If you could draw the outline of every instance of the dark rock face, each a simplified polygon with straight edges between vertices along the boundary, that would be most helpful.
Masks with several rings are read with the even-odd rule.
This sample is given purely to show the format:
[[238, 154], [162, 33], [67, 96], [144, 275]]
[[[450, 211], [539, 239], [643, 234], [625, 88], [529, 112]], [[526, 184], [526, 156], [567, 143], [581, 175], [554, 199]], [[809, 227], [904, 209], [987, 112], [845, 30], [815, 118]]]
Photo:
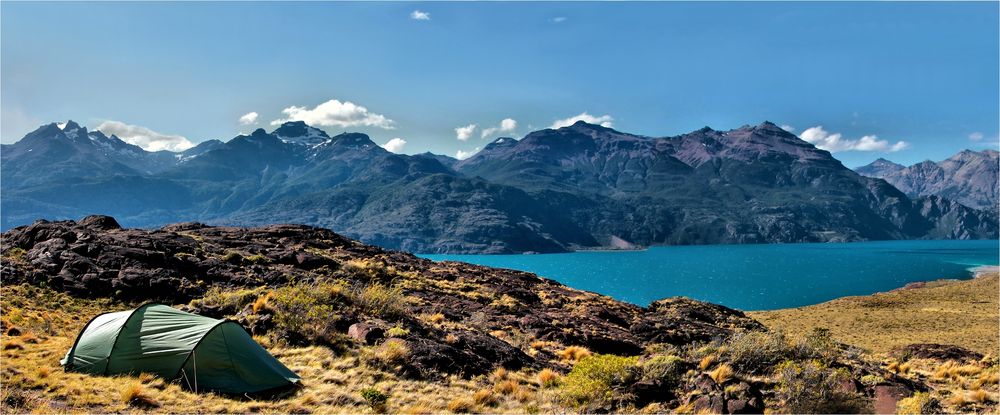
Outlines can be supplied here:
[[[403, 339], [411, 350], [413, 372], [421, 377], [450, 372], [469, 376], [486, 373], [498, 366], [513, 368], [536, 365], [556, 358], [552, 350], [531, 357], [510, 343], [516, 340], [498, 338], [494, 332], [513, 333], [514, 337], [583, 346], [600, 353], [637, 355], [650, 343], [682, 344], [727, 337], [736, 330], [763, 330], [763, 326], [736, 310], [686, 299], [665, 299], [643, 308], [591, 293], [576, 290], [529, 273], [454, 262], [437, 263], [407, 254], [365, 245], [324, 229], [298, 225], [273, 225], [256, 228], [215, 227], [194, 223], [176, 223], [157, 230], [121, 229], [113, 218], [91, 216], [82, 221], [37, 222], [2, 234], [2, 283], [34, 283], [79, 296], [156, 300], [178, 303], [201, 297], [210, 288], [278, 287], [294, 282], [315, 282], [334, 273], [351, 287], [370, 283], [371, 276], [341, 272], [349, 260], [374, 261], [396, 273], [391, 277], [408, 299], [398, 324], [410, 332]], [[378, 343], [387, 324], [360, 314], [342, 316], [337, 330], [365, 343]], [[223, 310], [209, 306], [189, 310], [211, 316], [256, 314], [247, 324], [254, 334], [268, 331], [274, 326], [267, 313], [251, 313], [249, 303], [246, 310]], [[444, 331], [417, 317], [439, 313], [462, 329]]]
[[1000, 171], [1000, 153], [994, 150], [973, 151], [964, 150], [941, 162], [926, 161], [906, 167], [881, 159], [869, 165], [857, 169], [858, 173], [871, 177], [882, 178], [911, 197], [936, 196], [952, 200], [972, 208], [996, 211], [998, 207], [1000, 188], [998, 184], [998, 171]]
[[385, 247], [425, 253], [563, 252], [581, 247], [622, 247], [674, 244], [813, 242], [927, 238], [997, 238], [997, 215], [948, 205], [960, 195], [974, 193], [995, 204], [995, 151], [992, 166], [969, 153], [940, 169], [955, 171], [947, 186], [930, 186], [941, 199], [928, 208], [919, 190], [908, 196], [882, 181], [863, 177], [846, 168], [829, 154], [768, 122], [721, 132], [706, 128], [676, 137], [644, 137], [581, 122], [568, 127], [532, 132], [522, 139], [498, 138], [472, 158], [460, 161], [445, 156], [392, 154], [361, 133], [345, 133], [334, 136], [300, 122], [288, 122], [269, 133], [261, 129], [226, 142], [210, 141], [181, 153], [151, 152], [71, 123], [63, 127], [48, 124], [0, 151], [3, 186], [0, 190], [0, 229], [27, 224], [41, 217], [64, 219], [99, 213], [113, 215], [125, 226], [158, 227], [170, 222], [197, 221], [245, 226], [275, 223], [301, 223], [333, 229], [355, 239]]
[[958, 346], [937, 344], [911, 344], [894, 351], [893, 354], [897, 356], [905, 356], [928, 359], [933, 359], [942, 361], [953, 360], [961, 362], [970, 361], [978, 361], [984, 358], [982, 354]]

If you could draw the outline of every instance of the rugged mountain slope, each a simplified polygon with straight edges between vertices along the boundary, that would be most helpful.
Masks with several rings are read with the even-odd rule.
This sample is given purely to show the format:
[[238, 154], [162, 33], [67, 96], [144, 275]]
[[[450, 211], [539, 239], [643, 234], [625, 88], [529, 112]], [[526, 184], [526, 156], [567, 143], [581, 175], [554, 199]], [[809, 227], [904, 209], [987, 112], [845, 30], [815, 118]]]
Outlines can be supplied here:
[[929, 160], [906, 167], [880, 159], [868, 165], [856, 169], [859, 173], [871, 177], [882, 178], [911, 197], [930, 196], [932, 195], [950, 199], [969, 207], [997, 211], [1000, 189], [998, 185], [998, 172], [1000, 168], [997, 150], [984, 150], [979, 152], [968, 150], [964, 150], [949, 158], [937, 163]]
[[261, 129], [226, 142], [208, 141], [183, 153], [150, 153], [69, 122], [63, 129], [54, 124], [44, 126], [13, 145], [3, 146], [2, 228], [28, 223], [38, 218], [76, 218], [93, 213], [113, 214], [130, 226], [159, 226], [166, 222], [192, 220], [226, 224], [304, 223], [324, 226], [370, 243], [417, 252], [559, 252], [581, 247], [679, 244], [837, 241], [938, 237], [975, 238], [996, 237], [996, 216], [942, 200], [914, 201], [883, 181], [860, 177], [831, 156], [770, 123], [724, 131], [704, 129], [676, 137], [643, 137], [581, 122], [561, 129], [536, 131], [519, 140], [500, 137], [470, 159], [459, 161], [442, 156], [392, 154], [361, 133], [345, 133], [334, 136], [300, 122], [287, 122], [270, 133]]
[[[455, 166], [462, 173], [529, 190], [550, 190], [587, 195], [601, 207], [595, 214], [579, 213], [581, 226], [591, 231], [595, 238], [604, 243], [615, 237], [639, 244], [664, 243], [682, 244], [701, 243], [855, 240], [860, 239], [893, 239], [922, 237], [938, 227], [937, 211], [917, 209], [917, 205], [893, 188], [865, 178], [848, 169], [828, 153], [769, 123], [722, 132], [706, 128], [676, 137], [653, 138], [621, 133], [607, 128], [579, 122], [568, 128], [533, 132], [515, 144], [489, 148]], [[951, 222], [945, 227], [956, 226], [955, 234], [990, 235], [989, 227], [966, 229], [964, 223]], [[963, 212], [987, 224], [994, 220], [989, 215], [969, 210]], [[623, 219], [607, 221], [608, 215]]]

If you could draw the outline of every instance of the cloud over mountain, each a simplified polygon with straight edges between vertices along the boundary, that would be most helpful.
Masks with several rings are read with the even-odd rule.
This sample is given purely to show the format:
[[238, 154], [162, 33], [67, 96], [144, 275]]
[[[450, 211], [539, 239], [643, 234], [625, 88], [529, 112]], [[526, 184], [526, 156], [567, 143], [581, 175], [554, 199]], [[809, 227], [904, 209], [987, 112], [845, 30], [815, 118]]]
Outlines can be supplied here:
[[331, 99], [311, 109], [298, 106], [290, 106], [281, 111], [287, 117], [272, 121], [270, 125], [280, 125], [289, 121], [303, 121], [310, 125], [328, 127], [346, 127], [363, 126], [394, 129], [394, 121], [382, 115], [370, 111], [365, 107], [349, 101], [342, 102], [336, 99]]
[[881, 140], [875, 135], [867, 135], [863, 136], [859, 139], [845, 139], [841, 133], [831, 133], [827, 131], [821, 126], [815, 126], [805, 130], [799, 135], [802, 139], [814, 145], [818, 148], [832, 152], [851, 151], [865, 151], [896, 152], [909, 148], [910, 144], [902, 140], [891, 144], [886, 140]]
[[578, 121], [583, 121], [590, 124], [594, 124], [609, 128], [613, 127], [613, 122], [614, 118], [611, 116], [606, 114], [601, 116], [595, 116], [591, 115], [586, 112], [581, 113], [581, 114], [568, 118], [556, 120], [549, 128], [555, 129], [572, 125]]
[[381, 146], [390, 152], [395, 153], [400, 153], [403, 149], [407, 142], [407, 141], [401, 138], [396, 137], [391, 139], [387, 142]]
[[108, 135], [116, 135], [124, 141], [128, 143], [136, 145], [147, 151], [158, 151], [162, 150], [177, 151], [182, 151], [194, 147], [193, 143], [185, 137], [179, 135], [163, 134], [142, 126], [128, 124], [118, 121], [109, 120], [100, 124], [96, 129]]

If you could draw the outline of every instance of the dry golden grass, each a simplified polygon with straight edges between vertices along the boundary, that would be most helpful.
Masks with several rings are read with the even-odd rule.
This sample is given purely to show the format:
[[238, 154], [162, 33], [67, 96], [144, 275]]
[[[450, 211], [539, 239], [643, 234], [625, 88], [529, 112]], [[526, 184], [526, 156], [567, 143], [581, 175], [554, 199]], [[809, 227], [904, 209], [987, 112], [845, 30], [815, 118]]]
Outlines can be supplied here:
[[542, 370], [536, 375], [538, 383], [541, 387], [551, 387], [557, 385], [561, 376], [556, 372], [547, 368]]
[[717, 356], [713, 354], [704, 356], [699, 363], [699, 369], [704, 371], [713, 365], [717, 360]]
[[569, 346], [557, 353], [562, 360], [570, 362], [576, 362], [583, 358], [591, 355], [593, 353], [588, 349], [581, 346]]
[[734, 371], [730, 365], [726, 364], [722, 364], [716, 368], [716, 369], [709, 373], [709, 376], [718, 384], [722, 384], [731, 379], [734, 375]]
[[498, 399], [492, 390], [488, 389], [480, 389], [473, 394], [473, 400], [477, 405], [488, 406], [493, 406], [498, 403]]
[[[255, 337], [270, 353], [303, 378], [303, 387], [290, 396], [273, 400], [250, 400], [211, 394], [189, 392], [176, 382], [168, 382], [149, 374], [115, 377], [91, 376], [62, 370], [58, 361], [71, 346], [78, 332], [90, 317], [104, 311], [128, 309], [136, 305], [77, 299], [38, 288], [6, 285], [0, 288], [0, 307], [6, 323], [13, 323], [22, 331], [18, 337], [0, 335], [0, 343], [18, 342], [19, 347], [2, 350], [2, 367], [0, 371], [0, 413], [348, 413], [372, 413], [360, 391], [373, 387], [386, 392], [390, 397], [384, 410], [389, 413], [443, 413], [453, 409], [469, 412], [479, 407], [471, 400], [477, 390], [483, 389], [483, 378], [465, 379], [453, 376], [432, 381], [407, 379], [392, 371], [373, 368], [363, 362], [364, 349], [337, 354], [325, 347], [286, 347], [265, 337]], [[508, 399], [498, 395], [496, 405], [488, 408], [490, 413], [564, 412], [555, 397], [547, 394], [535, 394], [526, 402], [518, 401], [532, 392], [519, 384], [520, 395], [514, 394]], [[505, 371], [504, 380], [530, 379], [535, 373]], [[31, 332], [39, 340], [35, 343], [23, 343], [19, 336]], [[465, 397], [463, 402], [452, 404], [454, 397]]]
[[463, 397], [452, 399], [452, 400], [448, 402], [447, 407], [448, 410], [454, 413], [471, 413], [475, 407], [475, 403], [471, 400], [467, 398]]
[[494, 390], [498, 393], [504, 395], [508, 395], [512, 394], [520, 389], [520, 385], [517, 381], [512, 379], [509, 379], [498, 382], [494, 384]]
[[827, 328], [835, 340], [883, 353], [897, 347], [915, 343], [936, 343], [957, 345], [983, 353], [995, 353], [1000, 347], [1000, 287], [998, 273], [989, 273], [972, 280], [960, 281], [938, 281], [927, 283], [925, 287], [909, 289], [867, 296], [847, 297], [812, 306], [771, 311], [749, 312], [751, 316], [770, 328], [783, 330], [792, 337], [802, 337], [816, 328]]

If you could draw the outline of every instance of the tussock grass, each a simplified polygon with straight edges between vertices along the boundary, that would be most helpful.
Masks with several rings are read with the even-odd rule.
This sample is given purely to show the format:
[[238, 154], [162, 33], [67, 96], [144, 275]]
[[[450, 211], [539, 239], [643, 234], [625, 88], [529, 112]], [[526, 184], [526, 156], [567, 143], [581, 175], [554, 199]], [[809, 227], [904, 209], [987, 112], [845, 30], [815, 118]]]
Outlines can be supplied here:
[[732, 379], [734, 375], [734, 371], [730, 365], [726, 364], [720, 365], [714, 370], [709, 373], [710, 378], [714, 380], [718, 384], [723, 384], [728, 381]]
[[557, 355], [564, 361], [573, 362], [577, 362], [582, 359], [593, 354], [589, 349], [581, 346], [569, 346], [557, 353]]
[[539, 386], [544, 387], [552, 387], [557, 385], [561, 377], [559, 374], [551, 369], [546, 368], [541, 370], [537, 375], [537, 379]]

